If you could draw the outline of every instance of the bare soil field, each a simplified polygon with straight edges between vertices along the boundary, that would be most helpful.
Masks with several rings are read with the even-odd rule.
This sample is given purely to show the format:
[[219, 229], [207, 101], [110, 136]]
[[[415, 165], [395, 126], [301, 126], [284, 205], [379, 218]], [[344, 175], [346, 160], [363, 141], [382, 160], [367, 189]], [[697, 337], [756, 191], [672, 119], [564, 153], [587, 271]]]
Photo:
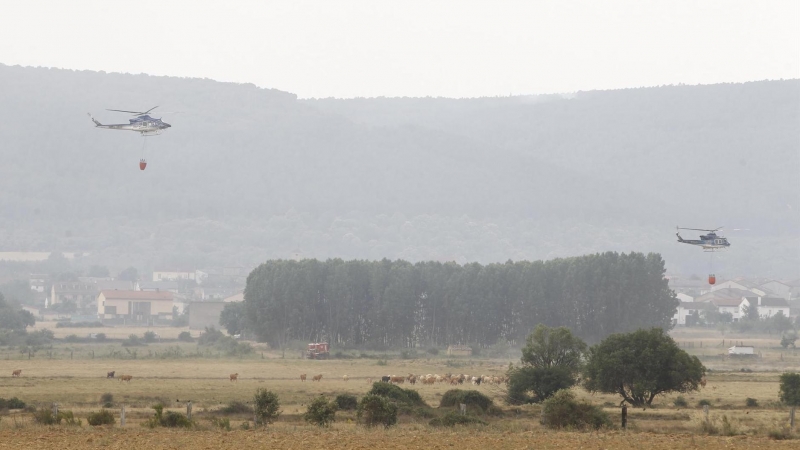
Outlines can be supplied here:
[[530, 431], [517, 432], [463, 428], [452, 431], [433, 430], [418, 426], [405, 426], [388, 430], [366, 430], [349, 425], [323, 430], [306, 428], [290, 429], [282, 426], [266, 430], [234, 431], [229, 432], [126, 429], [33, 429], [0, 431], [0, 448], [29, 449], [186, 449], [230, 449], [234, 450], [271, 448], [304, 450], [317, 449], [473, 449], [648, 449], [656, 450], [665, 449], [787, 449], [796, 448], [796, 441], [772, 441], [765, 438], [740, 436], [730, 437], [699, 436], [687, 434], [665, 434], [622, 432], [588, 433], [572, 432]]

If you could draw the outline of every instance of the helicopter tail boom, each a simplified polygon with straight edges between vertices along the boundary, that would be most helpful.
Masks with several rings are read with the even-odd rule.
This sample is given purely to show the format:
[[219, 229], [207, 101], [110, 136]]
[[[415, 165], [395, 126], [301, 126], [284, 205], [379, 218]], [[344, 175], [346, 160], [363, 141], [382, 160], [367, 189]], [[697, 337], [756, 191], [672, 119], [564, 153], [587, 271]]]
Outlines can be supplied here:
[[87, 113], [87, 114], [97, 127], [103, 126], [100, 122], [93, 118], [90, 113]]

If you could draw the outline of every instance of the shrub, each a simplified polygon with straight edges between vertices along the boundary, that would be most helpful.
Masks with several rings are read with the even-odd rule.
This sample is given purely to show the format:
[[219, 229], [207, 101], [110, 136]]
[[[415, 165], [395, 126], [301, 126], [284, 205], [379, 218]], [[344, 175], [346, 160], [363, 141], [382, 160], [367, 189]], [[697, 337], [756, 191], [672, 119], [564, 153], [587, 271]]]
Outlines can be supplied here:
[[217, 428], [219, 428], [226, 431], [231, 431], [230, 420], [227, 418], [219, 418], [213, 417], [209, 419], [213, 426]]
[[434, 356], [438, 355], [439, 353], [439, 349], [434, 347], [433, 347], [426, 349], [427, 353], [428, 353]]
[[465, 404], [469, 407], [477, 407], [483, 412], [485, 412], [493, 406], [493, 401], [485, 395], [478, 391], [474, 390], [465, 390], [453, 389], [445, 392], [440, 402], [440, 407], [453, 407], [458, 408], [460, 404]]
[[556, 392], [562, 389], [568, 389], [576, 384], [575, 368], [558, 366], [552, 367], [525, 366], [514, 368], [508, 371], [509, 378], [506, 398], [508, 404], [539, 403], [550, 397]]
[[792, 433], [788, 427], [783, 427], [778, 429], [773, 429], [768, 432], [768, 438], [775, 440], [783, 440], [792, 439]]
[[453, 411], [452, 411], [441, 417], [432, 419], [429, 423], [430, 426], [439, 427], [453, 427], [456, 425], [467, 425], [474, 424], [487, 425], [487, 423], [475, 417], [467, 415], [462, 415]]
[[210, 328], [206, 327], [204, 333], [202, 333], [198, 340], [198, 345], [211, 345], [215, 343], [219, 340], [225, 337], [225, 335], [221, 331], [217, 330], [213, 327]]
[[105, 409], [102, 409], [98, 412], [90, 413], [87, 417], [87, 421], [91, 426], [110, 425], [114, 425], [115, 421], [113, 414]]
[[123, 346], [139, 346], [144, 345], [144, 343], [142, 339], [136, 335], [134, 334], [130, 334], [127, 340], [122, 343]]
[[223, 414], [253, 414], [253, 408], [241, 402], [233, 401], [218, 411]]
[[273, 392], [263, 389], [258, 389], [254, 397], [254, 411], [257, 421], [256, 425], [266, 425], [273, 422], [280, 414], [280, 404], [278, 396]]
[[711, 401], [706, 399], [701, 399], [698, 403], [698, 407], [709, 406], [711, 405]]
[[112, 404], [114, 399], [113, 394], [109, 393], [103, 393], [100, 398], [100, 403], [103, 404]]
[[143, 338], [146, 343], [151, 343], [156, 342], [158, 337], [156, 333], [152, 331], [147, 331], [146, 333], [145, 331]]
[[583, 429], [587, 428], [598, 429], [602, 427], [611, 427], [612, 425], [607, 413], [601, 409], [587, 402], [577, 402], [573, 393], [568, 390], [561, 390], [548, 399], [543, 402], [542, 416], [546, 426], [550, 428], [570, 428]]
[[385, 359], [379, 359], [376, 361], [376, 365], [381, 366], [386, 366], [388, 363], [389, 362]]
[[186, 331], [182, 331], [178, 336], [178, 340], [182, 342], [194, 342], [194, 338], [192, 337], [190, 332]]
[[66, 336], [64, 339], [65, 342], [70, 343], [76, 343], [80, 341], [80, 339], [76, 334], [73, 334]]
[[396, 424], [397, 420], [397, 406], [391, 402], [385, 397], [373, 394], [368, 394], [363, 397], [359, 403], [357, 411], [357, 417], [359, 421], [369, 428], [375, 426], [382, 425], [386, 428]]
[[150, 428], [162, 427], [177, 428], [190, 428], [193, 426], [193, 422], [191, 421], [183, 414], [171, 411], [163, 412], [164, 404], [158, 404], [152, 407], [155, 411], [154, 416], [150, 418], [145, 422], [141, 424]]
[[100, 342], [101, 342], [105, 341], [107, 337], [105, 333], [98, 333], [95, 335], [95, 339]]
[[358, 405], [358, 401], [356, 397], [352, 395], [346, 394], [339, 394], [335, 399], [338, 409], [343, 410], [353, 410], [357, 409]]
[[675, 407], [686, 407], [688, 406], [688, 402], [686, 400], [683, 396], [678, 396], [674, 401], [673, 403]]
[[326, 427], [335, 421], [335, 414], [337, 410], [337, 403], [334, 401], [328, 402], [324, 396], [320, 396], [313, 401], [309, 405], [306, 412], [303, 415], [303, 419], [308, 423], [317, 425], [321, 427]]
[[746, 406], [749, 407], [758, 407], [758, 403], [757, 399], [751, 398], [747, 397], [749, 398], [746, 398]]
[[59, 411], [57, 415], [54, 415], [51, 409], [47, 408], [42, 408], [38, 410], [34, 410], [33, 415], [33, 420], [37, 423], [43, 425], [60, 425], [63, 421], [65, 425], [80, 426], [82, 424], [80, 420], [76, 420], [72, 411], [67, 410]]
[[21, 401], [17, 397], [13, 397], [7, 400], [0, 397], [0, 410], [7, 409], [11, 410], [12, 409], [24, 409], [26, 406], [25, 402]]
[[779, 390], [780, 394], [780, 400], [784, 403], [790, 406], [800, 406], [800, 374], [787, 372], [780, 375], [780, 386]]
[[390, 383], [380, 382], [375, 382], [368, 394], [381, 396], [409, 406], [421, 406], [426, 407], [428, 406], [422, 399], [417, 391], [412, 389], [403, 389]]

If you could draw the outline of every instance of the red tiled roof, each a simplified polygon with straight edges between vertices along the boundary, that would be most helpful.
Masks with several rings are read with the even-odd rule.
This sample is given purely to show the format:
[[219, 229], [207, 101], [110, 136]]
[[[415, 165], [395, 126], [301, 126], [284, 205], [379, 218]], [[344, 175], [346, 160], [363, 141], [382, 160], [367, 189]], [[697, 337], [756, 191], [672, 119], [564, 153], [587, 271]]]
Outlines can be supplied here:
[[104, 290], [100, 293], [107, 299], [144, 300], [156, 300], [171, 301], [173, 300], [173, 296], [172, 292], [166, 291], [167, 292], [159, 291], [141, 291], [119, 290]]

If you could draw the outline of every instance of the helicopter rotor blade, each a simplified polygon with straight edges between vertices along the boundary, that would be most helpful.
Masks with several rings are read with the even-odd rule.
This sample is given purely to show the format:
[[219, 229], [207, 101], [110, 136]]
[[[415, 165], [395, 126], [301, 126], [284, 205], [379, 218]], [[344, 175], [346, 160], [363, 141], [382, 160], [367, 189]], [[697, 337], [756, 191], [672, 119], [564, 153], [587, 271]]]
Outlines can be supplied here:
[[701, 231], [714, 232], [719, 230], [723, 228], [722, 227], [711, 230], [712, 229], [701, 229], [689, 228], [681, 227], [677, 227], [675, 228], [687, 230]]
[[108, 109], [106, 110], [108, 111], [119, 112], [135, 114], [136, 115], [141, 115], [144, 113], [140, 112], [137, 112], [124, 110]]
[[145, 112], [144, 113], [144, 114], [148, 114], [149, 113], [155, 109], [159, 107], [157, 106], [155, 106]]

